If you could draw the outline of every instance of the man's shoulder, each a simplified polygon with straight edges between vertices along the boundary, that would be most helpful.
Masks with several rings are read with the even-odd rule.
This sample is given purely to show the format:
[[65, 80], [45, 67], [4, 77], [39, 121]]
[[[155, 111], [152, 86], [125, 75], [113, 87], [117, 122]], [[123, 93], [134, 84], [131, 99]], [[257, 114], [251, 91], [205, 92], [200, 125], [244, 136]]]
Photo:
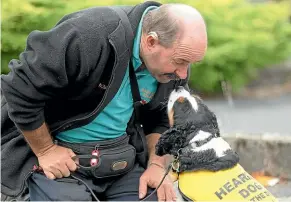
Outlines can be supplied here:
[[[64, 23], [68, 23], [72, 25], [77, 29], [79, 33], [82, 33], [86, 35], [92, 33], [99, 34], [99, 35], [112, 33], [115, 30], [119, 23], [120, 19], [119, 15], [111, 8], [114, 6], [98, 6], [96, 7], [92, 7], [81, 10], [66, 15], [56, 24], [58, 25]], [[120, 6], [125, 12], [128, 16], [133, 29], [134, 31], [144, 10], [148, 7], [154, 5], [159, 7], [160, 3], [149, 1], [135, 5], [125, 6]]]
[[72, 25], [81, 33], [87, 34], [92, 32], [97, 34], [104, 33], [110, 33], [117, 27], [119, 20], [119, 18], [117, 14], [109, 7], [90, 7], [92, 8], [88, 8], [71, 13], [64, 16], [57, 24], [58, 25], [64, 23], [68, 23]]

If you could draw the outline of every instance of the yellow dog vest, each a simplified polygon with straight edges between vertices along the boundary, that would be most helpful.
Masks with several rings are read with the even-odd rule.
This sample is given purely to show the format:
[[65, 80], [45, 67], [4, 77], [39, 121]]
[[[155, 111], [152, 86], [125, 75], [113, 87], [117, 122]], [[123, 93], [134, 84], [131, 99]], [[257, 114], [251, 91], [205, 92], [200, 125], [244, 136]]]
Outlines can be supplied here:
[[180, 173], [178, 181], [179, 190], [184, 197], [190, 200], [195, 201], [250, 201], [264, 201], [277, 202], [276, 198], [264, 187], [258, 182], [250, 175], [238, 164], [236, 166], [230, 169], [215, 172], [209, 171], [188, 171]]

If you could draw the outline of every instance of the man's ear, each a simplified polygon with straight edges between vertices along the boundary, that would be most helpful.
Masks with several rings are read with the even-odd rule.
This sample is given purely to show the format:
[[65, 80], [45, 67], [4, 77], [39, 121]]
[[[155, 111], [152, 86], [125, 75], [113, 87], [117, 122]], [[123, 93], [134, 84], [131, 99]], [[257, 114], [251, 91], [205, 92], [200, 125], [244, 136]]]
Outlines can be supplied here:
[[159, 42], [158, 36], [156, 32], [149, 32], [147, 36], [146, 37], [146, 44], [149, 49], [155, 47]]

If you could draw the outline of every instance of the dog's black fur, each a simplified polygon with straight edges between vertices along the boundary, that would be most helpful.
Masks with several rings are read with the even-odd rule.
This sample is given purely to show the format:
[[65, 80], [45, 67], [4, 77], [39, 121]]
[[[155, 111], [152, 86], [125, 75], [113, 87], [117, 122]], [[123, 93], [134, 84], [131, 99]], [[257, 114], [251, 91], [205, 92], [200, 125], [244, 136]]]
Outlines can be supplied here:
[[197, 135], [200, 130], [211, 133], [213, 138], [220, 137], [220, 132], [215, 114], [203, 103], [201, 99], [196, 98], [199, 107], [197, 113], [186, 98], [184, 102], [175, 102], [173, 107], [174, 111], [174, 125], [170, 129], [163, 133], [156, 146], [156, 154], [160, 156], [167, 154], [177, 157], [179, 154], [179, 161], [180, 165], [179, 172], [198, 170], [207, 170], [216, 171], [230, 168], [237, 164], [239, 160], [238, 154], [232, 150], [225, 150], [226, 155], [220, 158], [216, 156], [216, 153], [213, 148], [202, 152], [192, 152], [192, 146], [188, 143], [193, 137]]

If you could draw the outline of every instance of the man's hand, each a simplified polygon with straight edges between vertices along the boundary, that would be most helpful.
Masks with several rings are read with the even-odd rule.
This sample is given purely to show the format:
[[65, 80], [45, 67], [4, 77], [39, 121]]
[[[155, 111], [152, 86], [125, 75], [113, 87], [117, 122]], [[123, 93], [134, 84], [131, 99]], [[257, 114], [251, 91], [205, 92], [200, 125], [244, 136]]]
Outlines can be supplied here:
[[[140, 179], [139, 190], [139, 198], [141, 199], [145, 197], [147, 193], [147, 185], [151, 188], [157, 188], [164, 176], [166, 171], [161, 167], [157, 165], [153, 164], [151, 164], [142, 175]], [[158, 200], [161, 201], [176, 201], [177, 198], [174, 190], [173, 183], [169, 176], [166, 176], [163, 182], [160, 186], [157, 191]]]
[[51, 179], [66, 177], [70, 176], [70, 171], [74, 171], [77, 169], [77, 165], [75, 163], [72, 159], [73, 156], [75, 156], [74, 152], [70, 149], [56, 145], [55, 145], [49, 132], [48, 128], [44, 122], [40, 127], [34, 130], [26, 131], [22, 131], [25, 138], [30, 147], [38, 159], [39, 165], [42, 169], [47, 177]]
[[70, 175], [70, 171], [74, 171], [78, 168], [77, 167], [76, 163], [72, 160], [72, 157], [76, 154], [70, 149], [56, 145], [53, 145], [52, 147], [47, 150], [43, 153], [37, 155], [39, 163], [39, 165], [42, 169], [47, 177], [47, 178], [52, 179], [58, 178], [67, 177]]

